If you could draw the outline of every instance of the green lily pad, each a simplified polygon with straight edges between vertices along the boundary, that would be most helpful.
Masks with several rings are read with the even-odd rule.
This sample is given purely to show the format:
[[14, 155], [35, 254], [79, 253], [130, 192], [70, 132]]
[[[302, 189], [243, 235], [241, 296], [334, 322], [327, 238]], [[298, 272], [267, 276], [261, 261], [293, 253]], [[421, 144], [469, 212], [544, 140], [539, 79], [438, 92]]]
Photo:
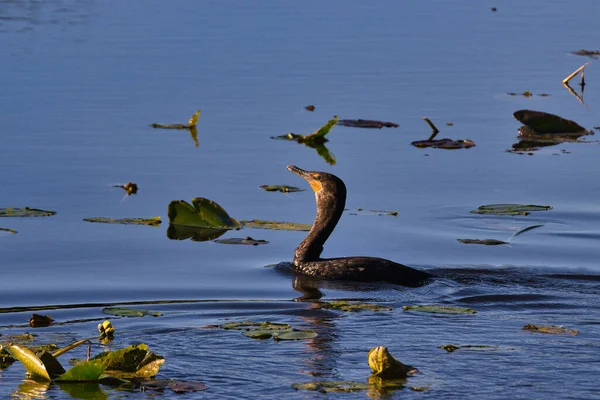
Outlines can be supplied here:
[[161, 223], [161, 216], [149, 218], [127, 218], [117, 219], [102, 217], [85, 218], [82, 220], [89, 222], [99, 223], [118, 224], [132, 224], [136, 225], [159, 226]]
[[17, 345], [8, 345], [7, 349], [11, 356], [22, 363], [32, 379], [38, 381], [50, 381], [51, 379], [49, 374], [42, 360], [30, 349], [26, 347]]
[[239, 221], [244, 225], [243, 226], [248, 228], [263, 229], [280, 230], [303, 231], [309, 231], [312, 225], [308, 224], [289, 222], [283, 222], [260, 220], [243, 220]]
[[460, 243], [467, 244], [471, 244], [492, 245], [496, 245], [509, 244], [509, 242], [501, 241], [502, 240], [488, 239], [457, 239]]
[[347, 393], [368, 390], [374, 387], [372, 385], [351, 381], [317, 381], [315, 382], [309, 382], [292, 384], [292, 388], [296, 390], [300, 390], [315, 391], [323, 393], [338, 392], [343, 392]]
[[142, 317], [146, 315], [157, 317], [162, 315], [162, 313], [153, 311], [136, 309], [131, 308], [111, 307], [102, 308], [102, 312], [106, 314], [111, 315], [125, 317]]
[[565, 119], [556, 115], [544, 112], [529, 110], [518, 110], [513, 114], [514, 118], [526, 126], [532, 129], [539, 134], [554, 134], [577, 133], [587, 132], [587, 130], [573, 121]]
[[268, 322], [269, 321], [263, 322], [244, 321], [242, 322], [230, 322], [219, 326], [223, 329], [228, 330], [247, 330], [251, 329], [268, 330], [274, 331], [275, 330], [287, 330], [292, 328], [289, 324], [276, 323]]
[[84, 362], [71, 368], [62, 375], [56, 379], [56, 381], [69, 382], [83, 382], [98, 381], [100, 377], [105, 371], [109, 363], [107, 359], [92, 359], [92, 360]]
[[360, 311], [364, 310], [371, 311], [391, 311], [393, 308], [389, 307], [376, 304], [362, 303], [351, 303], [347, 301], [336, 301], [330, 302], [322, 303], [324, 308], [334, 309], [338, 309], [344, 311]]
[[243, 330], [242, 334], [247, 337], [260, 340], [268, 339], [272, 337], [274, 331], [272, 330], [255, 329], [252, 329], [244, 331]]
[[203, 228], [169, 224], [167, 231], [167, 237], [172, 240], [185, 240], [189, 239], [195, 242], [201, 242], [213, 240], [218, 238], [228, 231], [227, 229]]
[[546, 211], [552, 209], [552, 206], [533, 205], [511, 204], [491, 204], [489, 205], [483, 205], [479, 207], [475, 210], [471, 210], [470, 213], [482, 214], [505, 215], [528, 215], [534, 211]]
[[102, 353], [93, 358], [92, 360], [103, 361], [107, 362], [105, 374], [120, 379], [145, 378], [150, 378], [156, 375], [160, 367], [165, 361], [163, 357], [154, 353], [150, 352], [147, 345], [143, 344], [133, 345], [123, 349]]
[[22, 208], [16, 208], [8, 207], [6, 208], [0, 208], [0, 217], [43, 217], [55, 215], [57, 213], [54, 211], [50, 211], [26, 207]]
[[476, 310], [469, 309], [467, 308], [446, 306], [426, 305], [419, 305], [417, 306], [404, 306], [401, 308], [405, 311], [413, 311], [429, 313], [457, 314], [475, 314]]
[[0, 228], [0, 231], [5, 232], [11, 233], [13, 234], [17, 234], [18, 232], [16, 230], [7, 228]]
[[543, 326], [539, 325], [527, 324], [521, 329], [533, 332], [547, 334], [566, 334], [574, 336], [578, 334], [579, 332], [577, 329], [566, 328], [562, 326]]
[[220, 205], [213, 201], [203, 198], [194, 198], [191, 205], [183, 200], [176, 200], [171, 202], [168, 207], [168, 216], [171, 224], [191, 227], [206, 228], [237, 229], [242, 226], [238, 221], [230, 217], [224, 209]]
[[447, 344], [439, 346], [438, 347], [447, 351], [448, 352], [453, 352], [460, 349], [484, 350], [497, 350], [499, 346], [479, 345], [462, 345]]
[[287, 330], [279, 330], [273, 332], [273, 339], [277, 341], [282, 340], [301, 340], [313, 338], [317, 336], [317, 333], [311, 330], [302, 330], [291, 329]]
[[227, 244], [232, 244], [239, 245], [237, 244], [246, 245], [251, 245], [255, 246], [269, 243], [268, 241], [264, 240], [257, 240], [250, 237], [247, 237], [243, 238], [231, 238], [215, 240], [216, 243]]
[[283, 193], [298, 192], [306, 190], [297, 187], [285, 185], [261, 185], [260, 188], [265, 190], [266, 191], [273, 192], [278, 191]]

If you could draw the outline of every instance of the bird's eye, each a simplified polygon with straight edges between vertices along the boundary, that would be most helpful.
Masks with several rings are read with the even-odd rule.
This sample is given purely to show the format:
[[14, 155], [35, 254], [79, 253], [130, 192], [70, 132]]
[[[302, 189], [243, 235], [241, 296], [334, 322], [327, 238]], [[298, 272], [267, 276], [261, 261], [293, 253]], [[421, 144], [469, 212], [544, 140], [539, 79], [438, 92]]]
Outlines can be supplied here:
[[312, 176], [314, 177], [313, 178], [318, 181], [321, 179], [321, 176], [317, 174], [316, 174]]

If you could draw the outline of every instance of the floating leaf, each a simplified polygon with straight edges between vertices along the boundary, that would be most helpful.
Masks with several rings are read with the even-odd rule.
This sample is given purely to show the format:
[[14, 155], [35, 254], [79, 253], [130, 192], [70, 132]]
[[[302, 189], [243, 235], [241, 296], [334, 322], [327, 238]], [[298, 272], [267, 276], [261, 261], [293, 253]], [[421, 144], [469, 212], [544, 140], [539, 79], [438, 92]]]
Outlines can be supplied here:
[[533, 205], [511, 204], [492, 204], [488, 205], [484, 205], [480, 206], [477, 210], [471, 210], [470, 213], [483, 214], [506, 215], [529, 215], [530, 212], [537, 211], [544, 211], [552, 209], [552, 206]]
[[51, 317], [49, 316], [45, 316], [38, 314], [33, 313], [29, 321], [29, 325], [32, 327], [45, 327], [49, 326], [52, 322], [53, 321]]
[[273, 335], [273, 330], [253, 329], [242, 332], [244, 336], [255, 339], [262, 340], [271, 338]]
[[22, 363], [33, 380], [40, 381], [51, 381], [49, 374], [40, 358], [31, 350], [26, 347], [17, 345], [8, 345], [7, 349], [11, 355], [13, 357]]
[[167, 237], [172, 240], [184, 240], [189, 239], [196, 242], [201, 242], [213, 240], [221, 236], [229, 230], [225, 229], [203, 228], [191, 227], [179, 225], [170, 224], [167, 230]]
[[241, 223], [244, 227], [249, 228], [263, 229], [280, 230], [306, 231], [309, 231], [312, 225], [310, 224], [287, 222], [268, 221], [262, 220], [242, 220]]
[[54, 211], [50, 211], [26, 207], [22, 208], [16, 208], [8, 207], [6, 208], [0, 208], [0, 217], [43, 217], [55, 215], [57, 213]]
[[292, 384], [292, 388], [296, 390], [300, 390], [315, 391], [323, 393], [338, 392], [347, 392], [345, 393], [354, 392], [368, 390], [374, 387], [371, 385], [357, 382], [349, 381], [318, 381], [316, 382], [311, 382]]
[[156, 217], [148, 218], [127, 218], [117, 219], [102, 217], [85, 218], [82, 220], [89, 222], [99, 223], [118, 224], [125, 224], [142, 225], [153, 226], [157, 227], [162, 223], [160, 215]]
[[457, 239], [460, 243], [467, 244], [472, 244], [491, 245], [496, 245], [509, 244], [509, 242], [493, 239]]
[[573, 121], [565, 119], [553, 114], [543, 112], [528, 110], [518, 110], [513, 115], [515, 119], [532, 129], [539, 134], [551, 134], [582, 133], [587, 132], [587, 130]]
[[186, 381], [181, 381], [161, 379], [157, 380], [154, 379], [150, 380], [144, 380], [136, 382], [144, 390], [150, 390], [161, 391], [165, 389], [169, 389], [176, 393], [184, 393], [200, 391], [206, 390], [208, 386], [200, 382]]
[[381, 129], [382, 127], [395, 128], [399, 126], [397, 123], [380, 121], [376, 120], [352, 119], [345, 119], [339, 121], [339, 125], [351, 127], [366, 128], [370, 128]]
[[170, 224], [203, 228], [237, 229], [241, 227], [241, 223], [230, 217], [224, 209], [220, 205], [213, 201], [203, 198], [194, 198], [191, 205], [183, 200], [176, 200], [171, 202], [168, 207], [168, 213]]
[[81, 382], [98, 381], [100, 377], [105, 371], [109, 363], [107, 359], [92, 359], [92, 360], [84, 362], [71, 368], [62, 375], [56, 379], [56, 381], [69, 382]]
[[229, 238], [225, 239], [215, 240], [216, 243], [227, 244], [235, 244], [235, 245], [239, 244], [244, 245], [251, 245], [255, 246], [263, 244], [268, 244], [269, 242], [265, 240], [257, 240], [250, 237], [247, 237], [243, 238]]
[[414, 371], [413, 367], [404, 364], [394, 358], [385, 346], [379, 346], [370, 350], [368, 354], [368, 363], [371, 368], [373, 375], [391, 378], [405, 378], [409, 372]]
[[314, 147], [320, 144], [322, 144], [328, 141], [325, 136], [338, 122], [338, 117], [334, 115], [334, 118], [330, 120], [318, 130], [310, 134], [306, 135], [302, 135], [291, 133], [275, 137], [272, 137], [272, 139], [276, 139], [291, 140], [308, 145], [310, 147]]
[[188, 124], [166, 124], [154, 123], [150, 125], [154, 128], [171, 129], [190, 129], [195, 127], [199, 118], [200, 112], [200, 110], [197, 110], [193, 116], [188, 120]]
[[539, 325], [527, 324], [521, 329], [533, 332], [547, 334], [568, 334], [573, 336], [578, 335], [579, 331], [575, 329], [566, 328], [562, 326], [543, 326]]
[[466, 308], [446, 306], [426, 305], [420, 305], [416, 306], [404, 306], [401, 308], [405, 311], [414, 311], [430, 313], [458, 314], [475, 314], [476, 310]]
[[14, 234], [17, 234], [18, 232], [16, 230], [7, 228], [0, 228], [0, 231], [6, 232]]
[[268, 321], [264, 322], [242, 321], [244, 322], [230, 322], [219, 326], [223, 329], [228, 330], [246, 330], [250, 329], [271, 330], [287, 330], [292, 328], [289, 324], [273, 323]]
[[336, 301], [332, 302], [321, 303], [325, 308], [338, 309], [344, 311], [359, 311], [363, 310], [372, 311], [391, 311], [393, 308], [389, 307], [376, 304], [360, 303], [351, 303], [347, 301]]
[[102, 309], [102, 312], [106, 314], [124, 317], [142, 317], [146, 315], [157, 317], [162, 315], [162, 313], [153, 311], [143, 310], [130, 308], [114, 307], [107, 307]]
[[110, 352], [102, 353], [93, 358], [92, 360], [107, 361], [106, 375], [122, 379], [143, 378], [149, 378], [155, 376], [159, 368], [165, 361], [163, 357], [149, 351], [147, 344], [143, 344], [133, 345], [126, 348]]
[[462, 345], [447, 344], [439, 346], [438, 347], [447, 351], [448, 352], [453, 352], [460, 349], [465, 349], [486, 350], [497, 350], [498, 348], [497, 346], [481, 345]]
[[261, 185], [260, 188], [265, 190], [268, 191], [273, 192], [278, 191], [283, 193], [296, 192], [304, 191], [306, 189], [302, 189], [297, 187], [285, 185]]
[[454, 140], [447, 138], [442, 139], [434, 140], [424, 140], [414, 141], [410, 144], [419, 148], [427, 148], [429, 147], [434, 148], [454, 150], [455, 149], [468, 149], [472, 147], [476, 146], [475, 142], [469, 139], [459, 140]]
[[280, 340], [301, 340], [313, 338], [317, 336], [317, 333], [311, 330], [302, 330], [291, 329], [287, 330], [282, 330], [284, 331], [279, 330], [273, 332], [273, 339], [277, 341]]

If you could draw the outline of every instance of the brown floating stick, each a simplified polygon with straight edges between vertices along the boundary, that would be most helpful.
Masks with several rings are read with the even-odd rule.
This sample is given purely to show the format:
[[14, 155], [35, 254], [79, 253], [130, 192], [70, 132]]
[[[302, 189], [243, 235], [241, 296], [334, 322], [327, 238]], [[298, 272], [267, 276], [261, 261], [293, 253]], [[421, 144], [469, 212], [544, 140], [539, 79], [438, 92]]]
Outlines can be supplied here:
[[562, 83], [566, 84], [574, 77], [580, 72], [582, 72], [585, 68], [586, 66], [590, 64], [590, 62], [587, 62], [585, 63], [571, 74], [564, 79], [563, 79]]
[[428, 140], [433, 140], [433, 139], [439, 132], [439, 130], [435, 125], [429, 118], [425, 117], [421, 118], [431, 127], [433, 131], [431, 136], [430, 136]]

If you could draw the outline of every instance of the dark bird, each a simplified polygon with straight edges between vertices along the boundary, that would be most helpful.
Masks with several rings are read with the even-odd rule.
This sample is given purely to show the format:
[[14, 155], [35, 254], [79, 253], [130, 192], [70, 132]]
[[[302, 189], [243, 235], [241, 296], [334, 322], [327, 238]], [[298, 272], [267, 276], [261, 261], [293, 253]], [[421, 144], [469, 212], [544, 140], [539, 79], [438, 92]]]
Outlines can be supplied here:
[[310, 185], [315, 193], [317, 208], [316, 218], [307, 236], [296, 249], [292, 269], [303, 274], [325, 279], [347, 280], [354, 281], [383, 281], [406, 286], [419, 286], [425, 284], [432, 277], [427, 273], [385, 259], [373, 257], [349, 257], [325, 259], [320, 257], [324, 244], [335, 228], [344, 210], [346, 198], [346, 187], [343, 181], [336, 176], [325, 172], [306, 171], [290, 164], [287, 169], [305, 179]]

